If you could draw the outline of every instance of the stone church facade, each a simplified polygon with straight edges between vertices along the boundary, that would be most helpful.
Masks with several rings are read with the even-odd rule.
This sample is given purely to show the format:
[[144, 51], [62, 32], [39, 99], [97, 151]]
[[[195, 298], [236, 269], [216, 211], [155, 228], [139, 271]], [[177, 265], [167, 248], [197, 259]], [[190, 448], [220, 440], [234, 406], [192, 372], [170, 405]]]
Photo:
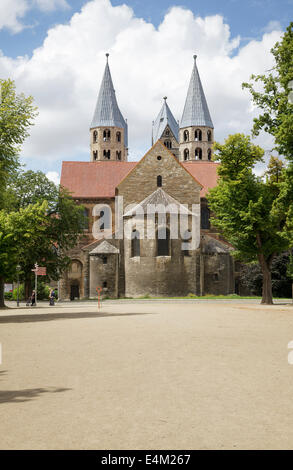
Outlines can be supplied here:
[[[112, 298], [149, 296], [184, 296], [192, 293], [197, 295], [234, 293], [238, 288], [238, 277], [237, 266], [231, 255], [232, 248], [210, 224], [210, 214], [206, 198], [207, 191], [217, 184], [217, 163], [212, 162], [214, 129], [194, 55], [194, 63], [181, 122], [176, 121], [164, 97], [162, 107], [152, 126], [152, 147], [139, 162], [128, 162], [128, 126], [118, 106], [109, 66], [107, 53], [107, 62], [90, 130], [90, 162], [62, 162], [61, 185], [68, 189], [78, 204], [83, 204], [89, 222], [78, 244], [69, 254], [72, 261], [70, 270], [66, 272], [60, 282], [60, 299], [95, 298], [99, 286], [103, 295]], [[178, 237], [173, 237], [172, 224], [178, 228]], [[149, 207], [156, 208], [149, 218]], [[185, 227], [180, 214], [184, 214]]]

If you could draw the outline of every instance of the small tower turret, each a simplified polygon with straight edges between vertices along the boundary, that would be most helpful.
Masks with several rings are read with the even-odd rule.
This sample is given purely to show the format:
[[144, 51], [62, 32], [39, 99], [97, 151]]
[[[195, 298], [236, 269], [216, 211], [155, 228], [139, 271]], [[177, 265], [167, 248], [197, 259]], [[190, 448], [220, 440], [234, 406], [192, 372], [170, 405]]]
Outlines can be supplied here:
[[105, 69], [92, 122], [90, 128], [90, 137], [91, 161], [127, 161], [128, 147], [128, 128], [127, 123], [123, 117], [118, 106], [109, 66], [108, 60], [109, 54], [106, 53], [107, 60]]
[[200, 160], [207, 161], [212, 160], [212, 148], [214, 140], [214, 128], [209, 111], [207, 103], [196, 64], [197, 55], [194, 55], [194, 64], [185, 104], [180, 126], [179, 136], [180, 148], [180, 161], [193, 161]]
[[154, 144], [159, 139], [178, 159], [179, 153], [179, 128], [178, 124], [173, 115], [167, 103], [167, 98], [166, 95], [163, 99], [164, 101], [161, 109], [156, 119], [153, 123], [152, 134], [152, 140]]

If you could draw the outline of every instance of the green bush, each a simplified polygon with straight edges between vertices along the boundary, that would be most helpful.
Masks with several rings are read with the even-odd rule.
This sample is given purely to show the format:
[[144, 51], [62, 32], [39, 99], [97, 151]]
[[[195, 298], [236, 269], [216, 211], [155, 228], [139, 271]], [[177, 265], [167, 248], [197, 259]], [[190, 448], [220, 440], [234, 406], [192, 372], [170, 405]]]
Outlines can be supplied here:
[[[48, 300], [49, 302], [49, 296], [51, 288], [51, 287], [42, 282], [38, 282], [37, 295], [37, 300]], [[8, 300], [13, 300], [17, 301], [17, 288], [15, 288], [12, 293], [5, 293], [5, 299]], [[19, 300], [21, 301], [28, 300], [25, 297], [24, 285], [20, 283], [19, 290]], [[55, 299], [57, 299], [57, 290], [54, 291], [56, 295]]]
[[5, 292], [4, 295], [5, 300], [12, 300], [13, 293], [11, 292]]
[[[19, 300], [25, 300], [25, 293], [24, 286], [25, 285], [21, 284], [19, 286]], [[13, 289], [12, 297], [12, 301], [13, 300], [17, 301], [17, 287]]]
[[38, 283], [37, 295], [37, 299], [40, 300], [48, 300], [49, 298], [50, 291], [50, 287], [47, 285], [41, 282]]

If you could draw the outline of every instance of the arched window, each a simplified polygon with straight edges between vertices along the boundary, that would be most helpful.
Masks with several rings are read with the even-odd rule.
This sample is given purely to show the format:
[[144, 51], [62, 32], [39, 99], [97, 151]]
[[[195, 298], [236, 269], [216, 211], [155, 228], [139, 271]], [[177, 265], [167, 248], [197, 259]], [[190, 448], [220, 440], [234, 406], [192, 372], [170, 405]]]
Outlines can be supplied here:
[[96, 143], [97, 142], [98, 132], [95, 130], [93, 133], [93, 143]]
[[158, 175], [160, 176], [157, 176], [157, 187], [162, 187], [162, 176]]
[[207, 132], [207, 138], [208, 142], [211, 142], [212, 138], [212, 133], [209, 129]]
[[110, 160], [111, 152], [110, 150], [104, 150], [103, 153], [104, 159], [106, 159]]
[[89, 229], [89, 209], [85, 208], [84, 209], [84, 214], [83, 212], [84, 218], [84, 229], [87, 230]]
[[169, 149], [173, 148], [172, 147], [172, 142], [170, 140], [166, 140], [165, 142], [164, 140], [164, 145]]
[[209, 148], [207, 153], [208, 157], [208, 160], [211, 160], [212, 154], [211, 148], [210, 150]]
[[117, 132], [116, 135], [116, 140], [117, 142], [121, 142], [121, 132]]
[[189, 133], [186, 129], [183, 134], [183, 136], [184, 142], [190, 141], [189, 140]]
[[116, 158], [117, 160], [121, 160], [121, 151], [116, 151]]
[[94, 151], [93, 152], [93, 160], [96, 161], [98, 157], [98, 151], [96, 150]]
[[170, 232], [168, 228], [164, 227], [160, 227], [157, 232], [157, 256], [170, 256]]
[[107, 257], [105, 256], [101, 259], [103, 260], [103, 264], [107, 264]]
[[195, 157], [196, 161], [197, 159], [201, 160], [202, 158], [202, 149], [200, 148], [196, 148], [195, 151]]
[[131, 257], [139, 257], [140, 255], [140, 232], [134, 229], [132, 232], [131, 239]]
[[165, 136], [169, 136], [170, 134], [170, 133], [169, 129], [166, 129], [165, 134]]
[[201, 207], [201, 228], [204, 229], [209, 229], [210, 227], [210, 211], [207, 205], [206, 204], [202, 204]]
[[105, 214], [104, 211], [101, 211], [100, 214], [99, 222], [99, 226], [100, 230], [104, 230], [105, 228], [105, 224], [102, 218], [103, 218]]
[[195, 141], [202, 141], [202, 131], [199, 129], [198, 128], [195, 132]]
[[184, 159], [185, 161], [189, 159], [189, 150], [188, 149], [184, 149]]
[[112, 220], [111, 218], [112, 216], [110, 207], [103, 207], [99, 212], [99, 216], [98, 214], [99, 220], [99, 228], [101, 231], [104, 230], [108, 230], [112, 228], [111, 226]]
[[105, 141], [109, 141], [111, 136], [111, 134], [110, 130], [106, 129], [103, 132], [103, 140]]

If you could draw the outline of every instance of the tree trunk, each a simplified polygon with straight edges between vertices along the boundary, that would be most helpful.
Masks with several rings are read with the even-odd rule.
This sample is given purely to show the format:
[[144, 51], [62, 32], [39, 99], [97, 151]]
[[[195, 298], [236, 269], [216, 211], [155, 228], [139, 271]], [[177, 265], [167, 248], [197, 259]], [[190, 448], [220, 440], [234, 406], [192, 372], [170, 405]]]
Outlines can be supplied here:
[[4, 289], [4, 279], [1, 275], [0, 277], [0, 308], [5, 308]]
[[273, 304], [272, 289], [271, 271], [269, 268], [265, 267], [263, 270], [263, 278], [262, 295], [262, 299], [261, 303], [264, 304]]
[[270, 305], [273, 304], [272, 289], [271, 268], [271, 262], [269, 262], [265, 259], [263, 255], [259, 255], [259, 262], [261, 267], [263, 278], [262, 293], [262, 297], [261, 304], [266, 304]]
[[271, 268], [272, 262], [275, 256], [275, 253], [272, 253], [267, 259], [264, 255], [262, 251], [262, 242], [260, 234], [256, 232], [256, 237], [257, 245], [259, 249], [258, 259], [262, 272], [263, 277], [262, 292], [262, 297], [261, 304], [273, 305], [272, 289]]
[[26, 279], [25, 280], [25, 289], [24, 287], [25, 295], [25, 300], [26, 300], [30, 297], [32, 292], [31, 280], [32, 279], [28, 278]]

